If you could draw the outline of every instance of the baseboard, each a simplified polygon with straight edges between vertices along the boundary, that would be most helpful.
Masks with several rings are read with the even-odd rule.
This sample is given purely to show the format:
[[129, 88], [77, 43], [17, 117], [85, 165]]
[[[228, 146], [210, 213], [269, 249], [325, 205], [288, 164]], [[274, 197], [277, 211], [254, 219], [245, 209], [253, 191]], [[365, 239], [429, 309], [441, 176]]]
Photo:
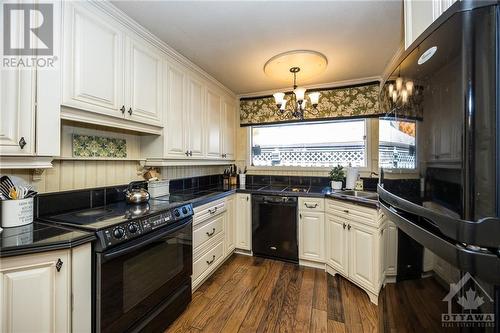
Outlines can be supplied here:
[[313, 261], [305, 260], [300, 259], [299, 261], [299, 265], [302, 266], [310, 267], [315, 268], [321, 269], [325, 270], [325, 263], [317, 262]]

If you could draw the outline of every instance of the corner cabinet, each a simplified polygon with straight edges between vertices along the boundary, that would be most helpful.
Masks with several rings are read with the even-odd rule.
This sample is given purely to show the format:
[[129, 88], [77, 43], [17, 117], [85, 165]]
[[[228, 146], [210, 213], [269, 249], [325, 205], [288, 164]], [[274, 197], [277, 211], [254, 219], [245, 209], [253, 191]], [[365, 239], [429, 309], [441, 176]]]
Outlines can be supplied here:
[[91, 331], [91, 248], [90, 243], [70, 250], [59, 250], [41, 253], [9, 257], [0, 259], [0, 295], [3, 295], [0, 301], [0, 323], [2, 332], [62, 332]]
[[236, 229], [236, 241], [235, 247], [240, 250], [251, 251], [252, 247], [252, 224], [251, 211], [252, 207], [251, 200], [251, 195], [246, 193], [236, 193], [236, 219], [235, 223]]

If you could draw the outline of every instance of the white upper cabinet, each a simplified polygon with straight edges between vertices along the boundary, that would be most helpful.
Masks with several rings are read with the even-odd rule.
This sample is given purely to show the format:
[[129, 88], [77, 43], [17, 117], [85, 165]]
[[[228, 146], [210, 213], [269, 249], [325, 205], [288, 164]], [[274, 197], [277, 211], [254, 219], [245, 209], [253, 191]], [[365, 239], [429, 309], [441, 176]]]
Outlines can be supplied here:
[[142, 41], [138, 38], [129, 38], [128, 49], [126, 60], [127, 68], [126, 72], [129, 76], [125, 81], [131, 85], [126, 89], [129, 100], [127, 104], [129, 107], [126, 112], [126, 116], [136, 121], [145, 122], [157, 125], [161, 125], [161, 118], [163, 109], [162, 100], [162, 89], [163, 73], [162, 69], [163, 55], [159, 50], [148, 43]]
[[201, 82], [194, 77], [190, 75], [187, 81], [187, 87], [188, 97], [187, 102], [188, 110], [186, 114], [188, 118], [189, 135], [187, 139], [188, 143], [188, 149], [190, 157], [197, 158], [204, 157], [205, 153], [204, 147], [205, 129], [204, 131], [205, 105], [205, 88], [202, 82]]
[[165, 122], [166, 130], [164, 131], [166, 152], [166, 157], [175, 158], [182, 158], [188, 156], [186, 145], [187, 133], [186, 128], [185, 109], [185, 73], [179, 68], [168, 62], [166, 73], [166, 97]]
[[223, 145], [222, 150], [222, 157], [229, 160], [234, 160], [235, 156], [235, 135], [236, 127], [236, 110], [235, 103], [231, 100], [224, 99], [222, 104], [223, 118], [222, 135], [223, 139], [222, 141]]
[[409, 47], [413, 41], [417, 39], [429, 25], [435, 21], [441, 14], [453, 4], [457, 0], [404, 0], [404, 15], [405, 37], [405, 49]]
[[206, 137], [206, 153], [208, 157], [217, 158], [222, 158], [221, 147], [221, 96], [209, 88], [207, 91], [207, 120], [205, 124], [207, 132]]
[[116, 22], [110, 17], [105, 17], [97, 11], [77, 3], [65, 3], [64, 33], [63, 104], [72, 107], [123, 118], [125, 112], [124, 89], [124, 33]]
[[34, 72], [31, 70], [0, 70], [0, 103], [1, 107], [0, 118], [0, 154], [5, 155], [31, 155], [34, 151], [34, 144], [33, 139], [34, 135], [34, 99], [35, 95], [33, 83], [34, 83]]

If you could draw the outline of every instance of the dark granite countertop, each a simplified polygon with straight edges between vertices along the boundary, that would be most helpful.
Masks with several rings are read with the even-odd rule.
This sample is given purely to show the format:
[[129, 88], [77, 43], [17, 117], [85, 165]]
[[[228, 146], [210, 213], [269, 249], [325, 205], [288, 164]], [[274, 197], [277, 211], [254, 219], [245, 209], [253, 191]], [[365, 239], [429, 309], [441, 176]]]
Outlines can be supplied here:
[[287, 196], [306, 197], [329, 198], [348, 201], [354, 203], [374, 208], [378, 208], [378, 201], [370, 199], [356, 197], [343, 195], [332, 191], [330, 187], [310, 186], [307, 192], [285, 191], [277, 191], [264, 185], [241, 187], [235, 186], [217, 187], [213, 188], [185, 191], [170, 194], [170, 202], [189, 202], [193, 204], [193, 207], [197, 207], [225, 197], [235, 193], [244, 193], [266, 195], [278, 195]]
[[4, 257], [55, 250], [70, 248], [93, 241], [95, 237], [93, 233], [72, 230], [51, 224], [47, 224], [36, 220], [33, 223], [19, 227], [5, 228], [0, 234], [0, 257]]

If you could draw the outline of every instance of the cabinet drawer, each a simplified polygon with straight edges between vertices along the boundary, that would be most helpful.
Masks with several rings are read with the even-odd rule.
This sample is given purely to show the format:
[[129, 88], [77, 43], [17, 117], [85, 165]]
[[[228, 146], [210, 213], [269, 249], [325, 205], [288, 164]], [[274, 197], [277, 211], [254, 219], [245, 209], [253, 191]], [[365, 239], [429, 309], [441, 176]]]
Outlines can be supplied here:
[[324, 204], [325, 200], [322, 198], [317, 198], [299, 197], [299, 210], [308, 211], [324, 211]]
[[217, 266], [217, 264], [221, 259], [223, 255], [223, 241], [221, 240], [211, 249], [203, 255], [193, 263], [193, 274], [192, 279], [193, 281], [212, 268]]
[[223, 229], [224, 220], [225, 214], [219, 214], [215, 217], [211, 218], [203, 223], [196, 226], [193, 232], [193, 245], [194, 249], [196, 249], [205, 242], [219, 234]]
[[218, 215], [222, 213], [226, 210], [225, 201], [217, 201], [198, 207], [194, 208], [193, 226], [195, 226], [205, 221], [210, 218]]
[[338, 200], [326, 200], [326, 206], [325, 211], [331, 214], [348, 220], [354, 222], [358, 222], [372, 226], [378, 227], [379, 217], [376, 209], [348, 203]]

